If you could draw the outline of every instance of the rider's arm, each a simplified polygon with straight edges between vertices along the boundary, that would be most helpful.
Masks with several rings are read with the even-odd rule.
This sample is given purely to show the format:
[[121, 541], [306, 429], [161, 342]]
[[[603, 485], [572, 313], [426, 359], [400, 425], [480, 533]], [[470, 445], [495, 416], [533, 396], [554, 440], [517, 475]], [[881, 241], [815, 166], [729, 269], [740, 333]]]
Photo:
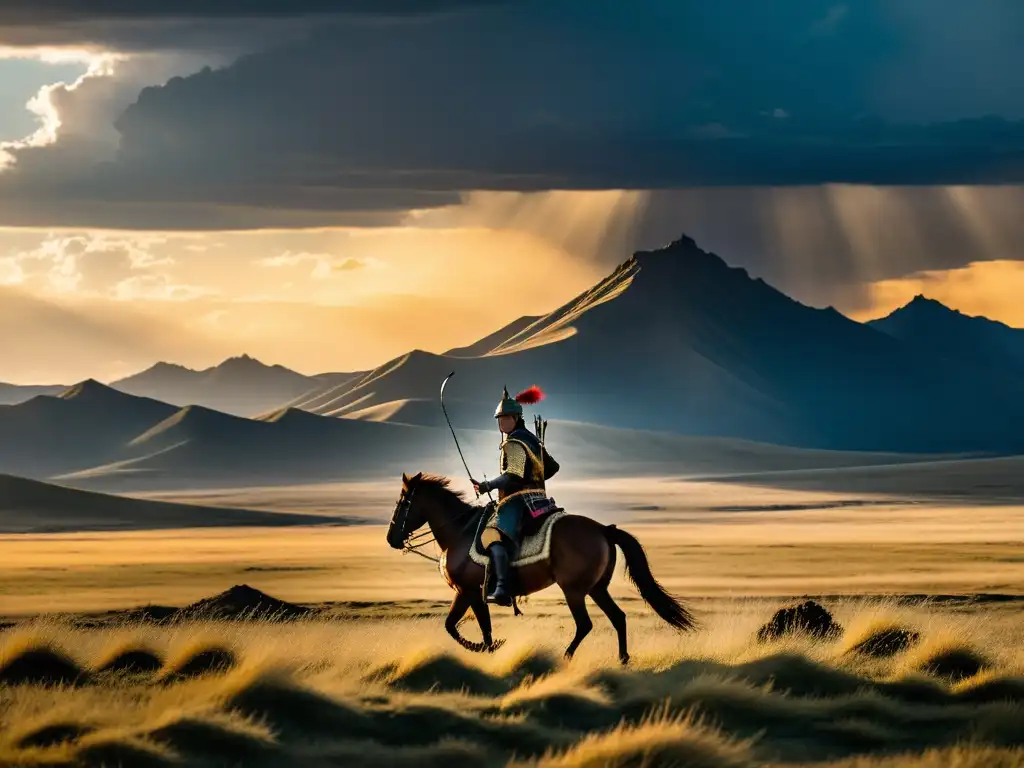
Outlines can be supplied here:
[[522, 483], [522, 478], [507, 472], [491, 480], [487, 481], [483, 481], [479, 483], [479, 492], [485, 493], [491, 490], [515, 492]]

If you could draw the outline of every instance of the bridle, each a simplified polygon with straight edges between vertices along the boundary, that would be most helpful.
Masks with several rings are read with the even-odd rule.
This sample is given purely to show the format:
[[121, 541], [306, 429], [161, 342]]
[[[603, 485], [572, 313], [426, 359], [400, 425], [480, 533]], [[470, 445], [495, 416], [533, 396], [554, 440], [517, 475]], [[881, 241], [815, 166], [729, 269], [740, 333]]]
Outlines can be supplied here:
[[[439, 564], [440, 558], [431, 556], [419, 550], [424, 547], [437, 542], [433, 529], [428, 526], [427, 530], [411, 535], [406, 535], [406, 528], [414, 494], [418, 486], [414, 485], [410, 488], [404, 489], [397, 505], [395, 514], [392, 520], [389, 532], [397, 526], [399, 531], [403, 537], [402, 548], [402, 554], [412, 553]], [[458, 536], [465, 533], [474, 520], [475, 507], [468, 507], [468, 519], [458, 532]], [[441, 528], [459, 522], [461, 516], [451, 521], [445, 520], [437, 527]]]

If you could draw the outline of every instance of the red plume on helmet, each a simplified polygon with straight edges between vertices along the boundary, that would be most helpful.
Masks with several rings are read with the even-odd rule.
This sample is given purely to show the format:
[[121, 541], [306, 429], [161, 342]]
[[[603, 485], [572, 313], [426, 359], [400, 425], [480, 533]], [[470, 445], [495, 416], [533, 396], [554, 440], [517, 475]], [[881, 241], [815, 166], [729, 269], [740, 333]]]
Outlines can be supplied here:
[[534, 404], [544, 399], [545, 394], [538, 386], [534, 385], [516, 394], [514, 400], [521, 404]]

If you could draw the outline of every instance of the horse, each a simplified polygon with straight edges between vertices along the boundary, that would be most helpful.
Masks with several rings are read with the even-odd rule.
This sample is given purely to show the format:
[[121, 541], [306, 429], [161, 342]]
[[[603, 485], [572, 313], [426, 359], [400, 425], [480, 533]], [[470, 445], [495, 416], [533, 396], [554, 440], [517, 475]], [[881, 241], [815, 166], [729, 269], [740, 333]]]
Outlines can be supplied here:
[[[570, 660], [593, 626], [585, 603], [588, 595], [605, 614], [617, 633], [619, 661], [624, 665], [629, 662], [626, 615], [607, 591], [616, 566], [616, 546], [623, 551], [627, 576], [647, 605], [664, 621], [681, 632], [697, 629], [697, 622], [687, 608], [663, 589], [652, 573], [643, 547], [635, 537], [613, 525], [604, 525], [586, 516], [566, 514], [552, 523], [549, 559], [512, 569], [511, 585], [516, 595], [531, 595], [556, 583], [561, 589], [576, 626], [575, 635], [565, 651], [565, 658]], [[474, 652], [494, 652], [504, 641], [493, 641], [489, 607], [483, 596], [484, 569], [469, 557], [480, 519], [490, 508], [468, 503], [463, 493], [452, 490], [448, 478], [420, 473], [412, 477], [402, 474], [402, 488], [387, 534], [387, 542], [392, 549], [421, 554], [417, 548], [434, 541], [444, 553], [439, 569], [455, 593], [445, 624], [446, 630], [462, 647]], [[478, 644], [463, 637], [457, 627], [470, 608], [475, 616], [483, 638]], [[410, 541], [423, 538], [428, 532], [412, 535], [425, 524], [433, 538], [415, 545]]]

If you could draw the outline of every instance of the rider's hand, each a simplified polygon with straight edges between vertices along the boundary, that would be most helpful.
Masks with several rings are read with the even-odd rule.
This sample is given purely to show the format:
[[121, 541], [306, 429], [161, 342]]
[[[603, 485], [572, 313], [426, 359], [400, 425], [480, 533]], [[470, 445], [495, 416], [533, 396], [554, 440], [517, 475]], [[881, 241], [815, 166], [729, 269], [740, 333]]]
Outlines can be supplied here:
[[475, 492], [479, 495], [480, 492], [479, 487], [479, 482], [474, 479], [471, 478], [471, 483], [473, 487]]

